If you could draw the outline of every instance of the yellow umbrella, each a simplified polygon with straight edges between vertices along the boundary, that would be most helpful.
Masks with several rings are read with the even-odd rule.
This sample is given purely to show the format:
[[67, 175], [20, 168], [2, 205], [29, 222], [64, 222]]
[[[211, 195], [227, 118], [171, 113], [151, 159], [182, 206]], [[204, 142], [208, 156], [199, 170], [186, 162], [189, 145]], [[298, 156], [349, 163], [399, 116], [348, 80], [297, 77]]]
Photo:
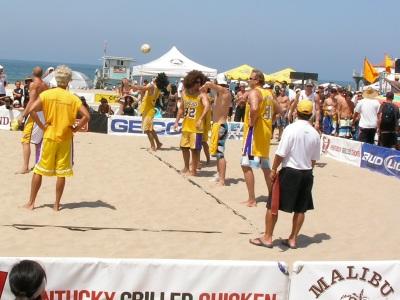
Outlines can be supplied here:
[[[254, 68], [246, 64], [243, 65], [238, 67], [227, 71], [223, 72], [227, 77], [228, 79], [245, 80], [245, 81], [249, 80], [250, 75], [252, 71]], [[265, 73], [264, 76], [266, 78], [268, 77]]]
[[267, 75], [268, 79], [268, 81], [278, 81], [280, 82], [285, 81], [289, 83], [291, 82], [290, 75], [291, 72], [295, 72], [295, 70], [288, 68], [287, 68], [280, 71]]

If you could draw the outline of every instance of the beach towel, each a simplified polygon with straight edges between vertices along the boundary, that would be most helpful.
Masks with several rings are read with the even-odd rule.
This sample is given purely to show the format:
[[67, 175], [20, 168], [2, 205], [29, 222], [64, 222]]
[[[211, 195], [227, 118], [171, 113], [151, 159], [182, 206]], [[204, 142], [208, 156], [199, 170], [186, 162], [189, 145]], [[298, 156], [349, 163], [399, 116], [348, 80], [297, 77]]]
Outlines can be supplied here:
[[271, 211], [272, 215], [278, 215], [278, 213], [280, 202], [280, 187], [279, 172], [276, 173], [276, 178], [273, 184], [272, 189], [271, 198], [272, 196], [271, 203]]
[[218, 148], [218, 144], [219, 132], [220, 124], [218, 123], [214, 123], [212, 127], [212, 134], [211, 134], [209, 150], [211, 155], [214, 156], [216, 155]]

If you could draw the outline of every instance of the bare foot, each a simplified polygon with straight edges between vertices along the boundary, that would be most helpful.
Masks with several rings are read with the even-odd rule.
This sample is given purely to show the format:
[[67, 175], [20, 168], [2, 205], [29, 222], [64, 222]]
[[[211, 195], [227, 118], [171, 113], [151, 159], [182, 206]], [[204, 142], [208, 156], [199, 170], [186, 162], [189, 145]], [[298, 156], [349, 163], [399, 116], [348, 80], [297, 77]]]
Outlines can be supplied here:
[[243, 206], [251, 207], [255, 207], [257, 206], [257, 202], [254, 200], [248, 200], [244, 202], [241, 202], [241, 204], [245, 205]]
[[147, 150], [149, 151], [156, 152], [157, 150], [157, 148], [153, 147], [152, 147]]
[[28, 169], [30, 170], [21, 170], [14, 173], [14, 174], [18, 175], [19, 174], [27, 174], [33, 169]]
[[209, 165], [211, 161], [209, 160], [207, 160], [206, 164]]
[[225, 186], [225, 182], [222, 182], [220, 181], [215, 184], [210, 186], [213, 188], [217, 188], [223, 186]]
[[201, 170], [202, 166], [201, 163], [198, 163], [197, 168], [199, 170]]
[[183, 174], [185, 174], [189, 172], [189, 169], [185, 167], [186, 168], [183, 168], [180, 172]]
[[32, 205], [28, 203], [24, 205], [19, 207], [19, 208], [23, 208], [28, 210], [32, 210], [30, 211], [34, 210], [34, 206], [32, 203]]
[[162, 143], [158, 143], [160, 144], [157, 144], [157, 149], [160, 149], [161, 148], [163, 144]]
[[58, 212], [60, 208], [58, 204], [54, 204], [53, 207], [53, 211]]
[[187, 176], [191, 176], [195, 177], [196, 176], [196, 172], [190, 171], [187, 175]]

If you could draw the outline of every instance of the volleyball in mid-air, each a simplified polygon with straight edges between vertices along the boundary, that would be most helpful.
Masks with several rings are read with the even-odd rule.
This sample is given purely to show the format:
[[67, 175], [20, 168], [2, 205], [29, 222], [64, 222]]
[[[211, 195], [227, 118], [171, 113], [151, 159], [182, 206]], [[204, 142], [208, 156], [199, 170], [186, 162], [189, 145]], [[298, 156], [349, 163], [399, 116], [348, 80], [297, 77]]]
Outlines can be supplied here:
[[151, 51], [151, 48], [149, 44], [144, 44], [141, 46], [141, 50], [142, 52], [147, 54], [148, 53]]

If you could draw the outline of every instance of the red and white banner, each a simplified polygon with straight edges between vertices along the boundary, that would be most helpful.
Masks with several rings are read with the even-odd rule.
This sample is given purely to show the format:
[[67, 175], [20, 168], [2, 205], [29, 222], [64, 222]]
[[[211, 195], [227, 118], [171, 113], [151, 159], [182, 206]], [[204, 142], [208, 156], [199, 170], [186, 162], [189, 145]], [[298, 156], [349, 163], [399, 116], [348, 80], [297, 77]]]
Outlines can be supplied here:
[[[287, 299], [289, 290], [289, 278], [286, 265], [276, 262], [252, 261], [222, 261], [139, 259], [46, 258], [30, 258], [42, 263], [45, 267], [48, 280], [44, 300], [86, 300], [90, 299], [105, 300], [231, 300], [270, 300]], [[4, 286], [0, 299], [14, 299], [9, 289], [8, 274], [13, 264], [19, 261], [19, 258], [0, 258], [0, 290]]]
[[340, 161], [352, 164], [359, 167], [361, 163], [362, 143], [357, 141], [336, 137], [323, 134], [321, 138], [321, 155], [333, 158]]
[[400, 299], [400, 261], [358, 261], [346, 262], [334, 261], [330, 262], [324, 261], [319, 262], [295, 262], [293, 269], [294, 274], [291, 276], [290, 295], [289, 300], [301, 300], [313, 299], [324, 300], [339, 299], [348, 300], [369, 299], [373, 300], [386, 299]]
[[0, 129], [5, 130], [10, 130], [10, 125], [12, 120], [19, 117], [21, 114], [21, 112], [17, 110], [0, 109]]

